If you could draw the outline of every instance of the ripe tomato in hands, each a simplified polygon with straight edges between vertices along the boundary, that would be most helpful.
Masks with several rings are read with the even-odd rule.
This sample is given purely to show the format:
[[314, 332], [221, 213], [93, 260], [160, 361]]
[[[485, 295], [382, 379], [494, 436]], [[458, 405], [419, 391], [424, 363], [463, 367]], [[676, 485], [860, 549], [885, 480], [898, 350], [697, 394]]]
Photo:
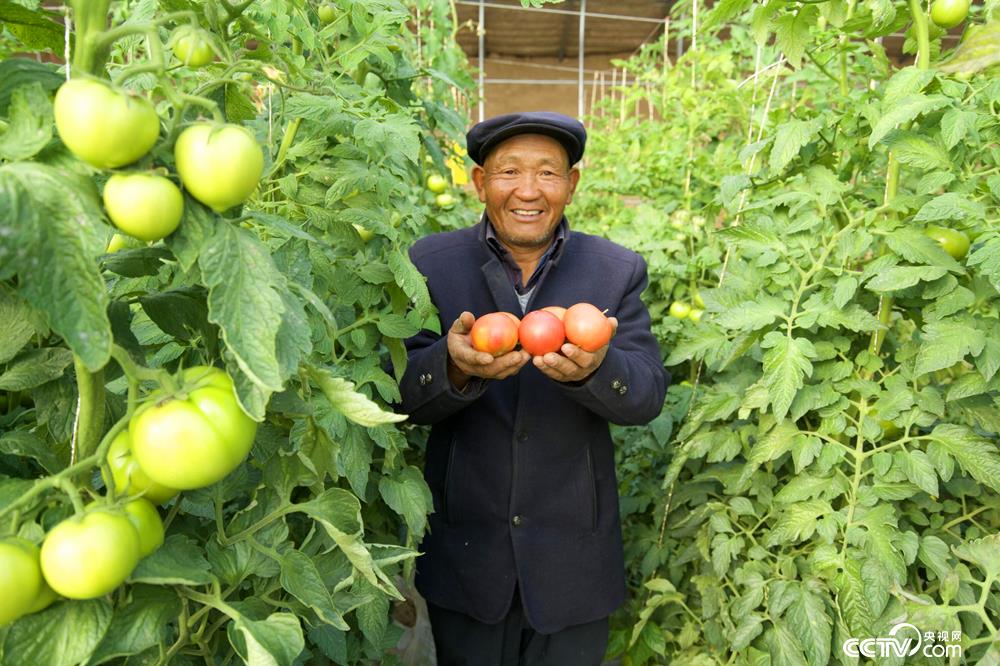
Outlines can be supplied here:
[[566, 310], [563, 320], [566, 338], [571, 342], [587, 352], [593, 352], [608, 344], [613, 334], [614, 329], [609, 319], [593, 305], [588, 303], [579, 303]]
[[527, 314], [523, 319], [518, 329], [518, 335], [522, 348], [533, 356], [540, 356], [546, 353], [559, 351], [565, 339], [565, 331], [562, 321], [553, 313], [542, 310], [538, 310]]
[[503, 312], [495, 312], [484, 315], [476, 320], [470, 332], [472, 345], [476, 350], [486, 352], [496, 356], [500, 356], [513, 350], [518, 341], [518, 326], [513, 315]]

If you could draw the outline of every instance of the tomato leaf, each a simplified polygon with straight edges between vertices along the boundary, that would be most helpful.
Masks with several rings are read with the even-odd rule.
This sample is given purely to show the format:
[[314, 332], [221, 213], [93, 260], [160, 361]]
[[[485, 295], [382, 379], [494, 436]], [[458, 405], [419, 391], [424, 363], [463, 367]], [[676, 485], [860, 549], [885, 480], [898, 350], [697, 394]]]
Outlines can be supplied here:
[[383, 476], [379, 483], [379, 490], [380, 494], [390, 508], [398, 514], [404, 517], [412, 539], [419, 540], [423, 535], [426, 525], [426, 517], [433, 509], [431, 493], [420, 470], [412, 466], [407, 466], [401, 471], [389, 476]]
[[950, 104], [950, 100], [942, 95], [925, 95], [918, 93], [907, 95], [882, 108], [888, 107], [884, 114], [879, 117], [873, 126], [868, 142], [869, 149], [873, 148], [891, 131], [897, 127], [914, 120], [924, 114], [941, 108]]
[[98, 664], [116, 657], [123, 657], [137, 654], [165, 640], [168, 632], [168, 625], [177, 618], [181, 608], [181, 602], [176, 593], [166, 588], [141, 585], [133, 588], [129, 602], [117, 608], [105, 635], [90, 659], [90, 663]]
[[164, 545], [152, 554], [142, 560], [130, 576], [130, 581], [138, 583], [194, 585], [205, 585], [213, 581], [209, 565], [196, 543], [183, 534], [171, 534], [165, 541]]
[[234, 626], [237, 631], [241, 632], [246, 643], [247, 656], [246, 663], [251, 666], [291, 666], [304, 648], [304, 638], [300, 621], [296, 616], [290, 613], [281, 612], [272, 614], [264, 620], [254, 621], [238, 613], [234, 619]]
[[939, 444], [953, 457], [958, 461], [961, 467], [980, 483], [1000, 492], [1000, 455], [992, 442], [978, 435], [968, 427], [951, 424], [940, 424], [931, 432], [930, 437]]
[[312, 608], [323, 621], [341, 630], [348, 631], [350, 627], [336, 609], [333, 601], [312, 559], [300, 551], [290, 550], [282, 555], [281, 564], [281, 586], [304, 604]]
[[983, 351], [986, 341], [984, 333], [963, 323], [948, 320], [925, 324], [923, 339], [916, 358], [915, 374], [920, 375], [952, 366], [970, 354], [977, 356]]
[[312, 368], [310, 374], [317, 383], [329, 403], [349, 419], [363, 426], [370, 427], [385, 423], [393, 423], [406, 420], [407, 416], [383, 410], [368, 397], [356, 391], [354, 383], [332, 375], [329, 370], [321, 368]]
[[87, 660], [101, 641], [112, 621], [112, 607], [105, 598], [86, 601], [70, 601], [58, 602], [42, 612], [28, 615], [13, 624], [4, 639], [1, 662], [6, 666], [14, 666], [22, 664], [44, 664], [48, 666], [73, 666]]
[[52, 138], [53, 116], [51, 103], [40, 82], [35, 82], [18, 88], [12, 93], [9, 112], [10, 116], [9, 126], [0, 135], [0, 157], [8, 161], [16, 161], [30, 158], [39, 152]]

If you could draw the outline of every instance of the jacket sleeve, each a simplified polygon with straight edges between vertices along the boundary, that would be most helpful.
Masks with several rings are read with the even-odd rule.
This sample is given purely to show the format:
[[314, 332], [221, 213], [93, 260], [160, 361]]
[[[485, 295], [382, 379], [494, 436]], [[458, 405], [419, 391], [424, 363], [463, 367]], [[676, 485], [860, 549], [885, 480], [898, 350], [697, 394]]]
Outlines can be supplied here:
[[670, 377], [661, 360], [658, 343], [651, 331], [651, 320], [647, 309], [640, 298], [648, 282], [645, 261], [636, 253], [632, 275], [617, 312], [618, 326], [601, 366], [581, 383], [557, 383], [566, 395], [612, 423], [623, 425], [641, 425], [653, 420], [661, 411]]
[[[400, 382], [401, 410], [408, 415], [410, 422], [421, 424], [433, 424], [448, 417], [477, 400], [486, 390], [489, 380], [473, 377], [461, 392], [454, 386], [448, 376], [447, 334], [443, 335], [427, 330], [423, 330], [405, 341], [407, 352], [407, 367]], [[419, 259], [411, 247], [410, 258], [421, 273], [427, 275], [421, 268]], [[441, 329], [446, 332], [452, 322], [441, 322]]]
[[432, 424], [444, 419], [477, 400], [485, 391], [490, 382], [481, 378], [473, 377], [462, 391], [457, 390], [448, 377], [447, 368], [448, 357], [447, 338], [425, 330], [406, 341], [408, 356], [407, 368], [400, 383], [403, 412], [408, 414], [411, 422], [419, 424]]

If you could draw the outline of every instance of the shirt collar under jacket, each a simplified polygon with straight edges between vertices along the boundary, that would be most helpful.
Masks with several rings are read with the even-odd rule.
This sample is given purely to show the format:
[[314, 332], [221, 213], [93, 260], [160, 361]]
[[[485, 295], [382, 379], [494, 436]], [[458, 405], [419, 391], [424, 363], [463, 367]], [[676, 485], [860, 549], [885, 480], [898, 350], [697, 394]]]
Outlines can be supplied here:
[[540, 259], [531, 277], [525, 282], [520, 268], [509, 251], [500, 241], [488, 216], [484, 213], [482, 217], [484, 232], [481, 238], [485, 239], [486, 244], [503, 265], [516, 292], [520, 295], [530, 292], [543, 274], [543, 269], [551, 258], [555, 264], [561, 254], [568, 230], [568, 221], [564, 215], [556, 228], [553, 241]]

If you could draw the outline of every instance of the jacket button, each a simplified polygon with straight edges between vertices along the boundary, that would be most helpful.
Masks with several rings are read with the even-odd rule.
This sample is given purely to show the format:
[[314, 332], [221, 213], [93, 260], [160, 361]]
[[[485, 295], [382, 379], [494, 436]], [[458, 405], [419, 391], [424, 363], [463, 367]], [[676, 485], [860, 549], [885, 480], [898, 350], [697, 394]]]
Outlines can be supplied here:
[[431, 374], [427, 373], [420, 375], [419, 380], [420, 385], [425, 386], [431, 383], [433, 378]]
[[624, 396], [627, 392], [628, 391], [628, 387], [626, 385], [622, 385], [618, 390], [619, 395], [620, 395]]
[[616, 378], [611, 383], [611, 388], [616, 391], [619, 390], [622, 385], [623, 385], [621, 380]]
[[522, 523], [522, 519], [520, 515], [515, 515], [512, 519], [512, 525], [516, 527], [520, 526]]
[[517, 439], [519, 442], [523, 442], [527, 441], [528, 437], [528, 434], [524, 431], [520, 431], [517, 435]]

